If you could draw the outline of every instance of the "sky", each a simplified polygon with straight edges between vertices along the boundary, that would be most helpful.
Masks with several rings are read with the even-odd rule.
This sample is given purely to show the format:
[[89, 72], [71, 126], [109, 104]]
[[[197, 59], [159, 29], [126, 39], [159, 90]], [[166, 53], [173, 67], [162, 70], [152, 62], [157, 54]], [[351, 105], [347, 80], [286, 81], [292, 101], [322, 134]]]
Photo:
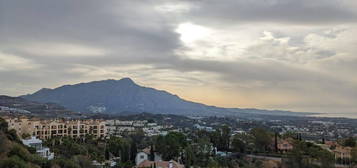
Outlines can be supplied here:
[[65, 0], [55, 1], [33, 0], [0, 0], [0, 94], [15, 96], [32, 93], [42, 88], [53, 88], [63, 85], [89, 81], [130, 77], [138, 84], [168, 91], [185, 99], [216, 106], [229, 107], [276, 109], [306, 112], [319, 112], [340, 115], [347, 114], [357, 116], [357, 1], [353, 0], [107, 0], [103, 1], [93, 0]]

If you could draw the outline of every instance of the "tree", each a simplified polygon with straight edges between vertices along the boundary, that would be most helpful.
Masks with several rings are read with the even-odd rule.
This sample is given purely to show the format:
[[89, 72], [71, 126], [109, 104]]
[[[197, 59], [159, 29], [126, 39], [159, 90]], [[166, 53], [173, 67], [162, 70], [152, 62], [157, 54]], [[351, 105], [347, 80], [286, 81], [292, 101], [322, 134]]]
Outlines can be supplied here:
[[31, 137], [31, 135], [27, 133], [24, 133], [21, 135], [22, 139], [26, 139]]
[[145, 133], [144, 133], [143, 129], [136, 129], [134, 134], [131, 134], [130, 136], [133, 141], [137, 144], [140, 144], [145, 137]]
[[137, 152], [137, 146], [135, 141], [131, 141], [130, 150], [130, 160], [133, 162], [135, 162], [135, 160]]
[[8, 129], [8, 123], [2, 118], [0, 118], [0, 131], [6, 132]]
[[25, 161], [31, 161], [31, 155], [28, 150], [21, 145], [19, 144], [14, 144], [12, 147], [11, 151], [8, 154], [8, 156], [16, 156], [20, 158]]
[[195, 158], [195, 163], [199, 164], [198, 165], [198, 166], [205, 167], [209, 159], [213, 154], [212, 150], [213, 148], [212, 144], [209, 141], [209, 139], [205, 138], [198, 140], [198, 143], [194, 144], [193, 148], [194, 150]]
[[120, 156], [120, 152], [122, 148], [122, 144], [124, 143], [124, 139], [117, 137], [111, 137], [108, 143], [108, 151], [114, 155], [115, 157], [119, 157]]
[[334, 155], [330, 152], [325, 150], [320, 150], [318, 154], [318, 158], [320, 163], [321, 163], [321, 167], [326, 168], [334, 168], [335, 163], [335, 159]]
[[207, 164], [207, 167], [210, 168], [217, 168], [221, 167], [217, 161], [211, 158], [211, 160], [210, 158]]
[[224, 151], [228, 151], [229, 150], [230, 140], [230, 135], [231, 137], [230, 133], [231, 131], [230, 127], [229, 127], [226, 125], [225, 125], [221, 127], [221, 135], [220, 139], [221, 147], [223, 148], [220, 148]]
[[164, 160], [169, 160], [177, 158], [180, 154], [181, 150], [185, 148], [187, 144], [185, 135], [181, 133], [173, 132], [171, 132], [165, 136], [158, 136], [155, 143], [155, 150], [161, 154]]
[[304, 168], [317, 167], [317, 163], [319, 163], [321, 167], [326, 168], [333, 168], [334, 166], [335, 160], [334, 155], [330, 152], [321, 148], [321, 147], [309, 142], [299, 141], [295, 141], [293, 150], [288, 154], [288, 159], [287, 166], [290, 168]]
[[210, 139], [212, 144], [213, 142], [213, 146], [217, 147], [219, 151], [221, 146], [220, 143], [220, 138], [221, 134], [219, 130], [217, 130], [213, 132], [210, 134]]
[[357, 147], [354, 147], [351, 152], [351, 160], [354, 165], [357, 165]]
[[61, 167], [66, 168], [79, 168], [81, 167], [77, 164], [72, 159], [62, 158], [58, 158], [60, 159], [55, 159], [50, 161], [50, 167], [59, 167], [63, 168]]
[[270, 133], [265, 130], [261, 128], [254, 128], [251, 130], [251, 134], [252, 134], [254, 139], [254, 143], [256, 147], [259, 152], [263, 152], [267, 151], [269, 146], [272, 142], [272, 137]]
[[295, 142], [293, 150], [289, 153], [288, 157], [288, 161], [287, 164], [289, 168], [302, 168], [306, 167], [306, 163], [305, 150], [305, 144], [302, 142], [296, 141], [298, 142]]
[[184, 159], [185, 167], [190, 167], [194, 165], [195, 165], [196, 162], [195, 155], [193, 148], [191, 145], [189, 145], [185, 148]]
[[210, 134], [210, 137], [211, 141], [215, 147], [217, 147], [218, 150], [223, 151], [228, 151], [229, 149], [230, 139], [230, 135], [231, 129], [227, 125], [223, 125], [223, 126], [219, 128], [215, 131]]
[[17, 156], [15, 156], [2, 160], [0, 160], [0, 167], [7, 168], [25, 168], [29, 167], [26, 163], [26, 162], [21, 159]]
[[150, 151], [149, 160], [151, 161], [155, 161], [155, 156], [154, 147], [152, 143], [151, 143], [150, 147]]
[[95, 167], [92, 164], [92, 163], [88, 157], [83, 155], [77, 155], [73, 157], [72, 158], [71, 160], [82, 168], [90, 168]]
[[21, 141], [18, 136], [16, 132], [16, 130], [12, 129], [10, 130], [9, 130], [6, 132], [7, 134], [8, 139], [12, 141], [14, 141], [18, 143], [21, 143]]
[[355, 138], [351, 137], [350, 137], [346, 139], [345, 139], [343, 143], [344, 146], [353, 147], [357, 146], [356, 145], [356, 142]]
[[246, 150], [246, 145], [240, 137], [240, 135], [236, 134], [238, 135], [235, 135], [232, 141], [232, 147], [234, 152], [244, 153]]
[[129, 163], [130, 159], [130, 145], [127, 141], [123, 141], [121, 144], [120, 149], [120, 154], [121, 162], [124, 163]]

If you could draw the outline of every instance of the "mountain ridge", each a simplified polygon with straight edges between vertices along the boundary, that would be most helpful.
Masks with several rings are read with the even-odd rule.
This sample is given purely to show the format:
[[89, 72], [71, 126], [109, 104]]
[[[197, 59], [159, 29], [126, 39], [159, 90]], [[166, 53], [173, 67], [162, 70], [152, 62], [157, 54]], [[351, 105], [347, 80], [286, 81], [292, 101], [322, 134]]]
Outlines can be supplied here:
[[198, 103], [182, 99], [177, 95], [170, 93], [166, 91], [148, 87], [141, 86], [137, 84], [130, 78], [123, 78], [119, 80], [110, 79], [70, 85], [65, 85], [52, 89], [44, 88], [32, 94], [21, 96], [23, 98], [44, 103], [56, 103], [74, 111], [83, 112], [92, 112], [116, 114], [129, 111], [136, 112], [146, 112], [160, 114], [193, 115], [213, 116], [226, 115], [244, 115], [243, 113], [269, 114], [274, 115], [273, 113], [276, 112], [284, 114], [287, 113], [295, 115], [300, 115], [300, 113], [286, 111], [272, 110], [247, 109], [233, 108], [228, 108], [206, 105], [202, 103]]

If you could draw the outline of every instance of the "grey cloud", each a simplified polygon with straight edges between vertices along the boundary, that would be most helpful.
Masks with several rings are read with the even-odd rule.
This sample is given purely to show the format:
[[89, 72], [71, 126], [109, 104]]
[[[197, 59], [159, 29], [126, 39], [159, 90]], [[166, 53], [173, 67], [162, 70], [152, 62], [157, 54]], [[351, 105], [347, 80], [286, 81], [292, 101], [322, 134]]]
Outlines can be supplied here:
[[104, 3], [98, 3], [98, 1], [41, 1], [33, 0], [31, 1], [1, 1], [0, 11], [1, 23], [0, 35], [2, 42], [6, 42], [21, 48], [21, 44], [26, 45], [26, 42], [32, 43], [37, 41], [46, 42], [80, 43], [86, 45], [99, 47], [110, 50], [114, 50], [118, 57], [151, 57], [155, 57], [159, 53], [167, 53], [181, 44], [177, 41], [178, 36], [172, 29], [171, 25], [161, 16], [155, 12], [150, 2], [136, 1], [107, 1]]
[[[98, 1], [94, 0], [76, 1], [65, 0], [61, 1], [53, 1], [31, 0], [25, 1], [9, 0], [0, 0], [0, 52], [25, 58], [41, 66], [35, 69], [25, 70], [13, 69], [5, 72], [0, 70], [0, 78], [7, 80], [0, 83], [0, 93], [17, 95], [27, 93], [43, 87], [57, 86], [61, 84], [80, 82], [82, 80], [99, 80], [101, 76], [90, 76], [88, 72], [94, 73], [101, 70], [112, 71], [101, 78], [127, 75], [136, 77], [149, 82], [155, 80], [163, 81], [171, 85], [188, 82], [199, 83], [225, 83], [235, 88], [252, 85], [252, 89], [259, 89], [264, 95], [264, 90], [277, 90], [276, 94], [284, 94], [284, 90], [296, 93], [307, 93], [296, 95], [301, 101], [290, 105], [290, 107], [310, 105], [303, 99], [315, 94], [313, 103], [318, 104], [319, 98], [323, 99], [326, 91], [340, 100], [357, 100], [356, 84], [332, 74], [327, 74], [312, 70], [291, 61], [268, 60], [262, 59], [266, 53], [257, 53], [259, 49], [275, 47], [267, 44], [250, 48], [246, 54], [255, 55], [259, 59], [238, 59], [234, 61], [218, 61], [186, 59], [174, 54], [176, 50], [184, 47], [175, 31], [176, 26], [181, 22], [200, 22], [204, 24], [220, 24], [229, 25], [244, 22], [272, 22], [278, 25], [282, 23], [297, 24], [322, 24], [355, 22], [356, 14], [344, 5], [335, 4], [336, 0], [327, 2], [319, 0], [313, 2], [306, 0], [264, 1], [259, 0], [191, 1], [187, 2], [197, 6], [173, 19], [155, 10], [157, 4], [177, 1], [152, 0], [144, 1], [137, 0], [119, 1]], [[24, 49], [28, 45], [37, 43], [44, 44], [43, 50], [47, 49], [45, 44], [76, 44], [106, 50], [106, 54], [102, 56], [88, 56], [78, 57], [61, 55], [62, 51], [51, 56], [39, 55]], [[338, 69], [346, 65], [353, 68], [355, 61], [337, 60], [325, 64], [327, 68]], [[320, 59], [335, 56], [335, 51], [315, 49], [313, 55]], [[347, 67], [342, 73], [352, 74], [357, 70]], [[146, 65], [150, 67], [130, 69], [126, 66]], [[340, 30], [326, 33], [333, 39]], [[217, 74], [218, 78], [205, 77], [204, 73], [211, 74]], [[331, 105], [340, 106], [337, 102], [329, 101]], [[278, 56], [284, 59], [284, 51]], [[301, 47], [302, 52], [306, 52], [307, 48]], [[83, 71], [72, 71], [84, 67]], [[261, 85], [254, 85], [257, 81]], [[299, 45], [305, 45], [301, 41]], [[192, 72], [200, 72], [198, 75]]]
[[330, 24], [352, 22], [357, 22], [357, 13], [354, 11], [357, 4], [351, 1], [329, 0], [330, 1], [322, 0], [263, 0], [227, 0], [223, 1], [209, 0], [198, 0], [194, 1], [197, 6], [190, 13], [190, 15], [196, 17], [198, 22], [210, 23], [218, 25], [227, 23], [254, 22], [284, 23], [293, 24]]

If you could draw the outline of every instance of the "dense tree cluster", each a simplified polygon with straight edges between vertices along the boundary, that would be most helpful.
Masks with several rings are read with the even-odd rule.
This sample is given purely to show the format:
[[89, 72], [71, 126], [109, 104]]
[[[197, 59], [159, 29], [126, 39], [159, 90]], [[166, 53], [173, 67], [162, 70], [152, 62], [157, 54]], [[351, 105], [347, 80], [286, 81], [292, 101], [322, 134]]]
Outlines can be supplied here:
[[285, 163], [289, 166], [287, 167], [296, 168], [312, 168], [317, 167], [330, 168], [334, 167], [335, 161], [334, 155], [330, 152], [325, 150], [318, 146], [312, 143], [303, 141], [295, 141], [293, 150], [289, 153], [288, 157], [288, 161]]
[[171, 132], [165, 136], [159, 136], [156, 138], [155, 147], [156, 151], [163, 155], [161, 157], [165, 160], [169, 160], [173, 159], [177, 160], [177, 159], [180, 155], [182, 151], [186, 146], [187, 144], [186, 140], [186, 136], [184, 134], [175, 132]]

